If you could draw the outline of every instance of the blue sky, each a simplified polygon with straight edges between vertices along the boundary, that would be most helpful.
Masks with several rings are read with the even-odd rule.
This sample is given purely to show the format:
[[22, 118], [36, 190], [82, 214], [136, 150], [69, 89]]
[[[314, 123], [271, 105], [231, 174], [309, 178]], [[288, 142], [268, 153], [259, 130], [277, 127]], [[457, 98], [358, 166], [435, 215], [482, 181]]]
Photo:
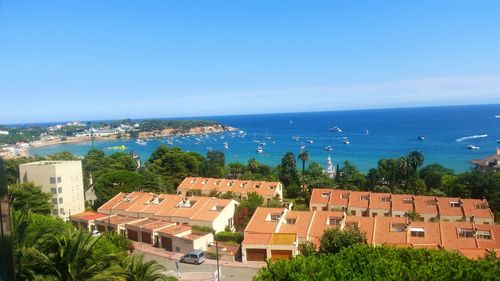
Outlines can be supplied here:
[[110, 0], [60, 1], [13, 1], [0, 1], [0, 123], [42, 122], [47, 121], [159, 117], [171, 117], [374, 108], [464, 104], [500, 103], [500, 1], [421, 0], [409, 1], [185, 1], [114, 1]]

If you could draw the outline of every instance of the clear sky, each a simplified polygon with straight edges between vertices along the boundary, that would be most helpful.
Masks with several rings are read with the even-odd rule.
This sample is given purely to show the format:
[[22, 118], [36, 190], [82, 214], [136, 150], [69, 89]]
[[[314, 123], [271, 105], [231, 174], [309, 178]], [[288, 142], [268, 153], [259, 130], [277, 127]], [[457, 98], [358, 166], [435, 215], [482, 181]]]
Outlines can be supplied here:
[[186, 0], [168, 1], [84, 0], [80, 1], [0, 0], [0, 123], [9, 123], [130, 118], [197, 116], [216, 115], [438, 105], [500, 103], [500, 1], [463, 0], [363, 1], [305, 1], [242, 1]]

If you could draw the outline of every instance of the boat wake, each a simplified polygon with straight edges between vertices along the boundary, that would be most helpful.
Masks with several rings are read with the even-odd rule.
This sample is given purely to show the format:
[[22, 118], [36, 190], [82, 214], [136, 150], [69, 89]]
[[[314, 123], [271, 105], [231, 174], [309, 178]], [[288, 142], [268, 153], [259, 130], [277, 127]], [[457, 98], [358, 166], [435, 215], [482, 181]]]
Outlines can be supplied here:
[[465, 140], [471, 139], [484, 138], [488, 136], [487, 134], [483, 134], [481, 135], [476, 135], [465, 137], [461, 137], [463, 138], [456, 139], [456, 142], [461, 142]]

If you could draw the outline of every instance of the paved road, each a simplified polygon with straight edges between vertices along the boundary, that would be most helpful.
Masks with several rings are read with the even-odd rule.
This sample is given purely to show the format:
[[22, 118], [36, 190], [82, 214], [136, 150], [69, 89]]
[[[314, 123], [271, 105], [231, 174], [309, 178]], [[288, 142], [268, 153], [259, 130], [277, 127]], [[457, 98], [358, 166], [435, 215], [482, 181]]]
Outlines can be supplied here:
[[[213, 280], [213, 274], [216, 270], [216, 266], [211, 264], [192, 265], [192, 264], [179, 263], [179, 271], [181, 275], [180, 280]], [[221, 268], [221, 280], [226, 281], [248, 281], [252, 280], [252, 277], [256, 275], [258, 269], [250, 268], [227, 267], [223, 266]], [[177, 273], [176, 268], [175, 261], [170, 259], [149, 253], [145, 253], [145, 260], [155, 260], [166, 267], [166, 271], [170, 273]]]

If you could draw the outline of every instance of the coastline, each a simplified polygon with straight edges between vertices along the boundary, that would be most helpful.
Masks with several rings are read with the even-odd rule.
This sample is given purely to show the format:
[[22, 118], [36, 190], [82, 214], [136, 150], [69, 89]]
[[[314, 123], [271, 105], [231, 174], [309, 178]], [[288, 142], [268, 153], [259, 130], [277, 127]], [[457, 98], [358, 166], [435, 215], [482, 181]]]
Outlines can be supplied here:
[[[218, 125], [209, 126], [197, 127], [191, 128], [186, 131], [181, 131], [178, 129], [170, 128], [166, 128], [162, 130], [158, 130], [145, 132], [139, 132], [138, 139], [158, 138], [178, 136], [197, 135], [206, 134], [221, 133], [227, 131], [234, 131], [238, 129], [233, 127], [228, 126]], [[86, 142], [91, 141], [91, 136], [74, 136], [72, 137], [66, 137], [65, 136], [66, 140], [62, 140], [64, 137], [48, 140], [42, 140], [31, 142], [29, 143], [30, 147], [36, 148], [41, 147], [61, 144], [70, 143], [75, 143]], [[126, 139], [130, 139], [130, 134], [128, 133], [119, 135], [99, 136], [94, 136], [94, 140], [107, 140]]]

